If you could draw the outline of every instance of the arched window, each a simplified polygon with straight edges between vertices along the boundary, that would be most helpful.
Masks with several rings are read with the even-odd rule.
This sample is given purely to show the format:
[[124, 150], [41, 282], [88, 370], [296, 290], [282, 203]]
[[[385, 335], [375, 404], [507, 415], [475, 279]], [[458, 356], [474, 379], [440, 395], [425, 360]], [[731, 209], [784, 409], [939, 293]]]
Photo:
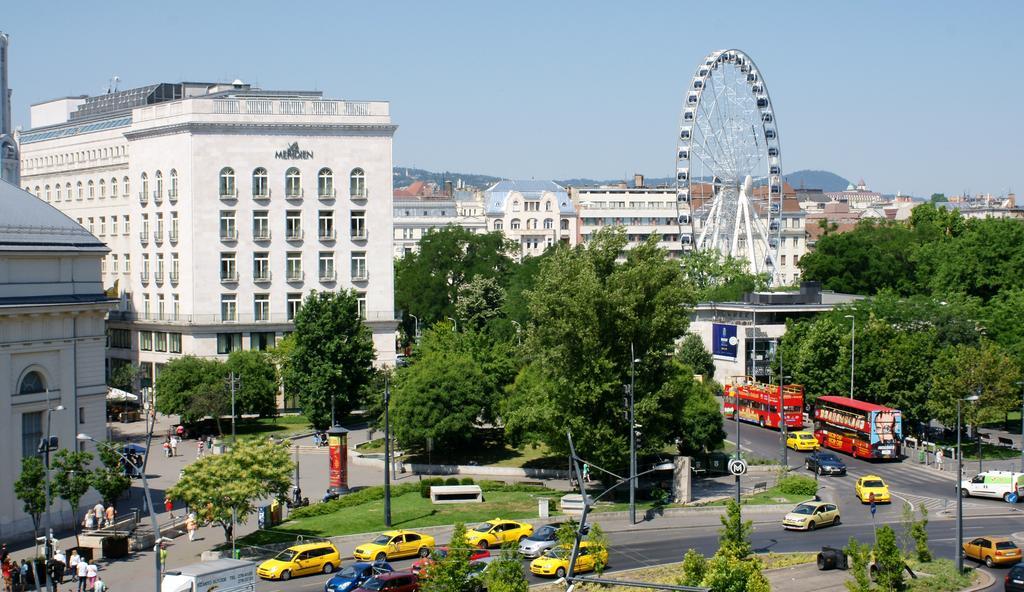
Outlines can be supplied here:
[[233, 169], [229, 167], [223, 167], [219, 174], [219, 193], [221, 197], [232, 197], [236, 195], [235, 184], [235, 173]]
[[561, 230], [566, 231], [570, 230], [569, 229], [569, 220], [567, 219], [562, 219], [560, 225]]
[[88, 190], [88, 198], [90, 199], [94, 199], [95, 197], [95, 187], [94, 183], [91, 179], [87, 184]]
[[159, 196], [162, 197], [163, 191], [163, 176], [161, 171], [157, 170], [154, 175], [155, 179], [155, 196]]
[[552, 211], [552, 202], [549, 200], [548, 199], [545, 203], [545, 211]]
[[356, 199], [365, 199], [367, 196], [365, 181], [365, 174], [363, 169], [359, 168], [354, 168], [350, 174], [350, 197]]
[[106, 198], [106, 190], [107, 192], [106, 182], [104, 179], [100, 179], [98, 183], [99, 189], [99, 196], [101, 199]]
[[118, 181], [116, 177], [110, 179], [111, 195], [112, 198], [118, 196]]
[[269, 195], [268, 176], [267, 171], [264, 167], [260, 167], [253, 170], [252, 175], [252, 195], [255, 197], [265, 197]]
[[544, 229], [549, 229], [547, 230], [553, 229], [553, 220], [549, 218], [544, 220]]
[[527, 229], [536, 229], [537, 227], [537, 220], [533, 218], [531, 218], [527, 220]]
[[56, 202], [60, 202], [62, 198], [62, 190], [60, 185], [58, 184], [54, 185], [55, 191], [55, 200]]
[[123, 194], [127, 199], [130, 195], [130, 181], [128, 175], [123, 178]]
[[84, 196], [84, 191], [83, 184], [80, 180], [76, 184], [76, 196], [77, 200], [82, 200]]
[[148, 184], [148, 176], [144, 171], [141, 175], [141, 188], [140, 199], [146, 199], [148, 196], [149, 185]]
[[40, 186], [35, 186], [34, 190], [34, 194], [37, 198], [41, 197], [42, 194], [41, 193]]
[[170, 184], [169, 189], [169, 196], [172, 198], [176, 198], [178, 194], [178, 175], [175, 169], [171, 169], [169, 175], [169, 180]]
[[499, 219], [494, 221], [494, 230], [497, 231], [503, 230], [503, 221]]
[[520, 219], [516, 218], [515, 218], [510, 221], [510, 229], [512, 230], [516, 230], [520, 229], [521, 224]]
[[335, 193], [333, 183], [333, 171], [329, 168], [322, 168], [318, 173], [318, 196], [323, 197], [334, 197]]
[[36, 371], [30, 371], [24, 375], [19, 386], [18, 394], [31, 394], [45, 392], [46, 388], [45, 380], [40, 372]]
[[302, 197], [301, 178], [300, 173], [298, 168], [292, 167], [286, 171], [285, 178], [286, 197]]
[[516, 212], [520, 211], [520, 205], [518, 200], [513, 200], [512, 205], [512, 212]]
[[44, 192], [45, 190], [45, 197], [47, 202], [50, 202], [52, 197], [50, 185], [45, 185]]
[[66, 193], [66, 197], [67, 201], [71, 201], [73, 198], [72, 186], [70, 182], [69, 182], [65, 184]]

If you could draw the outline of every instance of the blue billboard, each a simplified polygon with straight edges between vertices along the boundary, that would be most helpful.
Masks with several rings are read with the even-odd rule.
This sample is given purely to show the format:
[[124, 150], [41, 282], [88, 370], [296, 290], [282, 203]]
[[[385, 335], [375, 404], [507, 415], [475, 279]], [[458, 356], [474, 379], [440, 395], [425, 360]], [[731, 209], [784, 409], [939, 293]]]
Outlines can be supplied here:
[[713, 324], [712, 339], [712, 354], [715, 356], [729, 358], [735, 360], [737, 356], [738, 349], [737, 326], [728, 324], [717, 324]]

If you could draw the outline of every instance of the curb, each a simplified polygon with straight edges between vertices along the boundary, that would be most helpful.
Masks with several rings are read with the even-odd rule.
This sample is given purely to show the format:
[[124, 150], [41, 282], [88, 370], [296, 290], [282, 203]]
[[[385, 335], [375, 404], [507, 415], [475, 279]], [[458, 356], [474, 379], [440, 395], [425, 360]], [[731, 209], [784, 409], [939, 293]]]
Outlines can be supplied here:
[[981, 580], [980, 582], [960, 591], [962, 592], [977, 592], [994, 585], [996, 580], [994, 576], [988, 572], [976, 568], [975, 573], [981, 574]]

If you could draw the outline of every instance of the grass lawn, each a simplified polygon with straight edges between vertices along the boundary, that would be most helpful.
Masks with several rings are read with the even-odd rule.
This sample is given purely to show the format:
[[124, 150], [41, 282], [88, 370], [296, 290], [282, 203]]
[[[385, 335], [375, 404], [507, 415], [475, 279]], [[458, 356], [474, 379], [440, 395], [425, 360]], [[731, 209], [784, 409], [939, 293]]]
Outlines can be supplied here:
[[[938, 559], [922, 564], [915, 561], [909, 562], [912, 569], [920, 576], [916, 579], [907, 578], [909, 592], [952, 592], [965, 589], [977, 580], [978, 574], [975, 569], [970, 569], [970, 562], [966, 566], [966, 574], [957, 576], [955, 564], [948, 559]], [[922, 574], [927, 574], [931, 577], [921, 577]], [[996, 574], [997, 579], [1000, 574]]]
[[[523, 518], [535, 518], [537, 514], [537, 497], [557, 498], [558, 492], [547, 494], [536, 492], [495, 492], [485, 492], [485, 502], [478, 504], [453, 504], [435, 505], [415, 492], [391, 498], [392, 524], [394, 528], [408, 529], [453, 524], [459, 522], [470, 524], [497, 517], [512, 519]], [[298, 535], [325, 536], [335, 536], [384, 530], [383, 517], [383, 499], [348, 508], [342, 508], [332, 514], [298, 519], [279, 526], [272, 530], [258, 531], [241, 539], [241, 544], [250, 545], [292, 541]]]
[[[1020, 450], [984, 443], [982, 445], [982, 460], [995, 460], [1018, 459], [1022, 456]], [[964, 461], [974, 460], [978, 460], [978, 448], [976, 442], [966, 442], [962, 443], [963, 457]], [[949, 448], [955, 448], [955, 440], [948, 442], [939, 442], [941, 446]], [[911, 449], [907, 449], [910, 456], [915, 452]]]
[[[279, 439], [288, 438], [296, 434], [308, 433], [312, 431], [312, 427], [304, 416], [293, 416], [289, 415], [272, 418], [244, 419], [236, 423], [236, 432], [240, 439], [247, 439], [266, 438], [272, 436]], [[230, 440], [230, 421], [222, 422], [222, 426], [225, 431], [225, 437]]]
[[[788, 494], [781, 492], [777, 485], [763, 492], [759, 492], [752, 495], [743, 495], [742, 498], [743, 505], [765, 505], [790, 503], [795, 504], [811, 499], [812, 496], [800, 494]], [[706, 505], [722, 506], [726, 504], [727, 500], [719, 500]]]
[[[469, 445], [439, 449], [435, 448], [430, 454], [420, 449], [409, 449], [403, 459], [407, 463], [442, 464], [494, 466], [524, 468], [542, 468], [567, 469], [567, 460], [565, 456], [552, 456], [546, 446], [542, 445], [535, 447], [528, 445], [516, 448], [505, 442], [503, 432], [496, 429], [477, 429], [472, 441]], [[380, 452], [384, 448], [381, 443]]]

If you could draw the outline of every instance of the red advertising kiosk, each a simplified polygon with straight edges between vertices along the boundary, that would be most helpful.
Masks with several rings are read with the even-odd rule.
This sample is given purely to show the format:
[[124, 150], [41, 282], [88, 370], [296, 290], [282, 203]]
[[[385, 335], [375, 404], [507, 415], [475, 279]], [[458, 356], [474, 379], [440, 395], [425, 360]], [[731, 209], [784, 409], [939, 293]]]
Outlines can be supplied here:
[[329, 489], [332, 493], [341, 494], [348, 493], [347, 446], [347, 438], [348, 430], [340, 426], [335, 425], [327, 431], [329, 451]]

